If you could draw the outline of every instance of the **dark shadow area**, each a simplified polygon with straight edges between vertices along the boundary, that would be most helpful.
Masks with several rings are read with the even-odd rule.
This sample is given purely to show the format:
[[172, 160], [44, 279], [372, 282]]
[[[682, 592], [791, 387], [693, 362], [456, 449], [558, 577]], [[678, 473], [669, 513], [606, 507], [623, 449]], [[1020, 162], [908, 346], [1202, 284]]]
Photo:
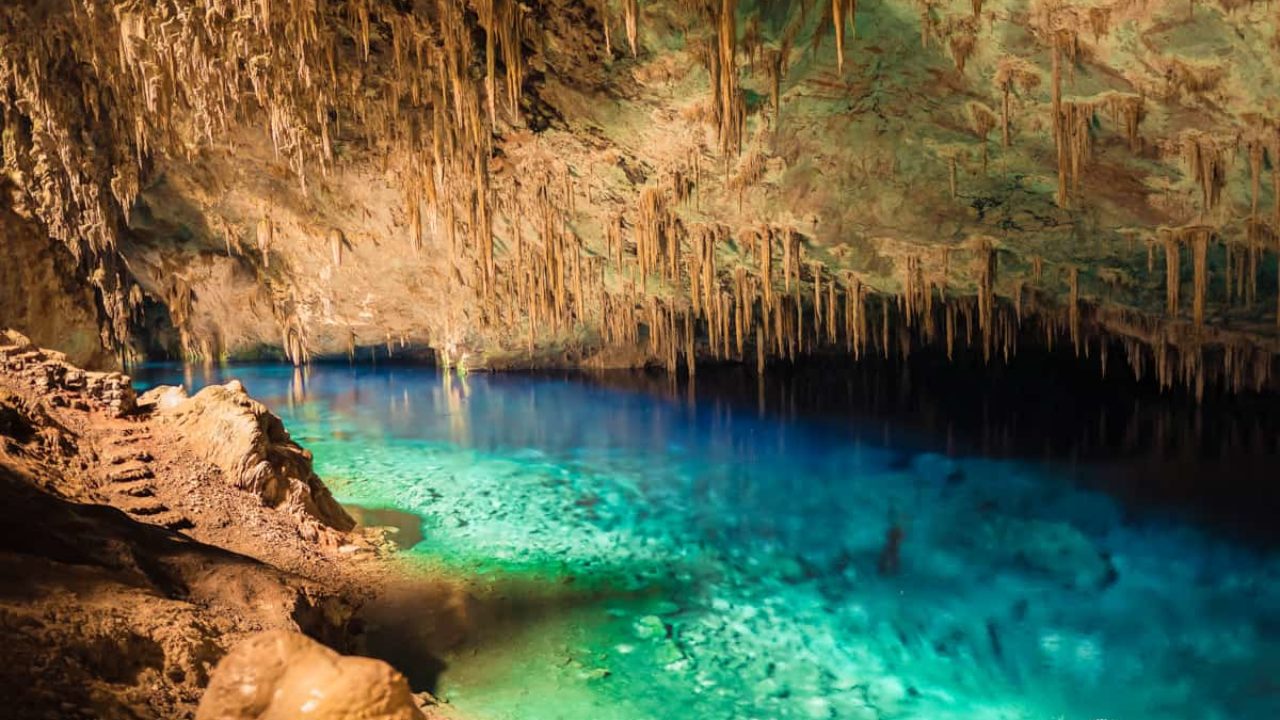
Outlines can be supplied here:
[[[222, 654], [218, 638], [268, 627], [289, 627], [290, 620], [314, 639], [341, 650], [350, 643], [349, 611], [337, 597], [312, 583], [248, 557], [208, 545], [175, 532], [136, 521], [117, 508], [72, 501], [35, 487], [36, 480], [0, 463], [0, 643], [5, 649], [5, 664], [0, 669], [0, 697], [5, 698], [5, 718], [94, 717], [134, 717], [132, 706], [119, 698], [130, 696], [142, 703], [164, 703], [175, 697], [194, 697], [208, 680], [207, 672]], [[147, 705], [161, 717], [175, 717], [167, 706]], [[181, 637], [184, 651], [175, 655], [173, 639]]]
[[1067, 466], [1080, 484], [1110, 493], [1134, 508], [1170, 508], [1234, 535], [1269, 544], [1280, 544], [1280, 484], [1275, 481], [1280, 462], [1280, 396], [1273, 392], [1211, 390], [1199, 401], [1186, 389], [1161, 389], [1153, 379], [1137, 380], [1118, 352], [1111, 353], [1104, 375], [1098, 358], [1077, 357], [1069, 345], [1055, 348], [1025, 347], [1008, 361], [985, 361], [980, 352], [958, 350], [951, 360], [938, 348], [921, 348], [904, 360], [826, 355], [770, 365], [763, 383], [750, 368], [731, 364], [702, 367], [694, 380], [653, 372], [588, 373], [589, 381], [607, 387], [647, 393], [719, 413], [747, 411], [782, 421], [815, 421], [835, 425], [847, 438], [901, 451], [903, 468], [921, 452], [1052, 462]]
[[624, 590], [602, 577], [594, 577], [580, 585], [570, 577], [560, 579], [522, 579], [508, 575], [496, 581], [418, 578], [407, 580], [391, 588], [364, 606], [356, 616], [363, 632], [361, 653], [390, 663], [406, 675], [414, 691], [436, 692], [441, 676], [448, 668], [445, 657], [493, 643], [509, 644], [522, 633], [556, 617], [615, 601], [670, 594], [670, 582], [659, 582], [639, 590]]

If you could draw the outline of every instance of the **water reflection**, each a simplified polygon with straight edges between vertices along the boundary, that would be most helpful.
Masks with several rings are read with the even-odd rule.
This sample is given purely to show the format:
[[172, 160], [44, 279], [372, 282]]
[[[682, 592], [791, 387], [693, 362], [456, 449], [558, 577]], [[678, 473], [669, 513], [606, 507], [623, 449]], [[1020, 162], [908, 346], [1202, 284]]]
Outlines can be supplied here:
[[[343, 437], [357, 427], [362, 437], [432, 437], [485, 452], [534, 452], [565, 461], [590, 462], [621, 446], [666, 460], [692, 459], [699, 470], [692, 492], [749, 497], [764, 465], [811, 463], [787, 475], [787, 483], [825, 470], [835, 449], [854, 471], [869, 451], [905, 468], [916, 453], [935, 452], [951, 457], [1019, 458], [1048, 464], [1083, 485], [1104, 490], [1139, 508], [1167, 507], [1261, 541], [1280, 542], [1280, 491], [1272, 481], [1280, 460], [1280, 405], [1273, 396], [1211, 396], [1201, 403], [1129, 382], [1115, 373], [1106, 379], [1068, 359], [1025, 352], [1013, 366], [966, 366], [918, 353], [908, 365], [863, 362], [854, 373], [841, 361], [775, 369], [767, 382], [740, 367], [705, 371], [693, 382], [676, 382], [666, 374], [624, 373], [597, 375], [490, 376], [392, 367], [376, 369], [321, 365], [307, 368], [186, 366], [177, 377], [190, 388], [240, 375], [253, 393], [287, 415], [333, 419], [332, 436]], [[139, 371], [139, 381], [174, 377], [175, 368], [156, 367]]]

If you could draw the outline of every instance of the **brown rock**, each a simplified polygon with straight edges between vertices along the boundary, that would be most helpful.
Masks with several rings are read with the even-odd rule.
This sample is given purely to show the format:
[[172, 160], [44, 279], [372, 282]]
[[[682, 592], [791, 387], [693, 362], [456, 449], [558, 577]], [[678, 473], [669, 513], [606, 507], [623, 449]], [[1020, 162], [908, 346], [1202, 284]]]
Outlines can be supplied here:
[[405, 678], [388, 664], [374, 659], [343, 656], [300, 634], [273, 630], [257, 635], [239, 644], [218, 663], [196, 713], [196, 720], [292, 720], [303, 717], [319, 720], [420, 720], [425, 717], [419, 710]]
[[[354, 527], [354, 521], [338, 504], [313, 470], [310, 453], [292, 441], [281, 420], [247, 394], [239, 381], [233, 381], [224, 385], [207, 387], [193, 397], [180, 401], [172, 390], [154, 390], [143, 399], [155, 402], [157, 415], [169, 422], [188, 438], [194, 451], [219, 468], [235, 486], [259, 495], [265, 505], [283, 510], [333, 529], [347, 531]], [[312, 524], [304, 524], [301, 531], [321, 534]]]

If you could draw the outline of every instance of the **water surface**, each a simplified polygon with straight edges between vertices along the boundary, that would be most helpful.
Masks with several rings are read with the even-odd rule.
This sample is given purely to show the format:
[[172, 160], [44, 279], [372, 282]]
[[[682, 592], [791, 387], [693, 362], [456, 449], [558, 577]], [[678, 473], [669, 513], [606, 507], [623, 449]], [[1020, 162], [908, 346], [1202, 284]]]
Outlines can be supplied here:
[[[1228, 487], [1243, 474], [1275, 468], [1275, 435], [1244, 439], [1224, 454], [1186, 445], [1177, 418], [1155, 427], [1138, 413], [1096, 428], [1060, 398], [1023, 399], [1027, 410], [996, 423], [912, 401], [885, 413], [874, 398], [902, 393], [879, 378], [861, 386], [795, 384], [759, 389], [749, 375], [733, 374], [667, 392], [664, 380], [619, 384], [537, 376], [446, 376], [433, 369], [245, 366], [218, 369], [144, 368], [139, 383], [182, 382], [193, 388], [235, 377], [280, 415], [341, 501], [359, 506], [366, 521], [396, 526], [414, 559], [475, 580], [476, 595], [530, 592], [540, 601], [449, 651], [430, 685], [468, 718], [536, 720], [594, 718], [1004, 718], [1260, 720], [1280, 717], [1280, 560], [1267, 533], [1231, 531], [1269, 526], [1257, 513], [1203, 513], [1214, 495], [1178, 492], [1187, 483]], [[1046, 416], [1045, 402], [1057, 402], [1063, 432], [1028, 427], [1025, 418]], [[1235, 477], [1184, 479], [1233, 467]]]

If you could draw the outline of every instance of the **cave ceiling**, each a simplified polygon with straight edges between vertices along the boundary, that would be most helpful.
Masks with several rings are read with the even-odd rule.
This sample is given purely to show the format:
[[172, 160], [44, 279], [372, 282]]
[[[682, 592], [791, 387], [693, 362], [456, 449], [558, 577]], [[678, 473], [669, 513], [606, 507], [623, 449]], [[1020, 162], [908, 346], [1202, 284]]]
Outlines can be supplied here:
[[1097, 356], [1113, 352], [1165, 383], [1260, 385], [1270, 382], [1280, 326], [1280, 96], [1280, 5], [1242, 1], [838, 0], [818, 2], [548, 0], [39, 0], [0, 7], [0, 153], [8, 208], [71, 250], [66, 270], [96, 292], [102, 342], [128, 360], [156, 349], [212, 361], [274, 351], [296, 362], [369, 348], [392, 355], [430, 348], [447, 361], [496, 367], [654, 363], [676, 369], [714, 358], [756, 363], [815, 352], [897, 354], [928, 344], [1008, 356], [1031, 337]]

